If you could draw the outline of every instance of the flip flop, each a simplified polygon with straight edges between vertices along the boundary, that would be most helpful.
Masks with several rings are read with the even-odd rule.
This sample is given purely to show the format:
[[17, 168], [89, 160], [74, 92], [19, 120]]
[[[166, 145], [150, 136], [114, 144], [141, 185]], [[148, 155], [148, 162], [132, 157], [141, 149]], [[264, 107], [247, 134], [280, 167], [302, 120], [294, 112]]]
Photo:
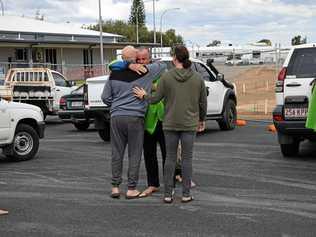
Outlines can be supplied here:
[[171, 204], [173, 201], [173, 197], [164, 197], [163, 202], [167, 204]]
[[154, 193], [160, 190], [156, 189], [151, 190], [153, 191], [148, 191], [148, 189], [144, 190], [139, 196], [141, 198], [147, 197], [152, 195]]
[[189, 197], [182, 197], [182, 198], [181, 202], [184, 203], [188, 203], [194, 200], [195, 199], [191, 196]]
[[124, 196], [127, 198], [125, 199], [131, 200], [132, 199], [136, 199], [140, 198], [140, 193], [141, 195], [140, 191], [137, 195], [133, 195], [133, 196], [128, 195]]
[[119, 199], [120, 197], [120, 193], [111, 193], [110, 197], [114, 199]]

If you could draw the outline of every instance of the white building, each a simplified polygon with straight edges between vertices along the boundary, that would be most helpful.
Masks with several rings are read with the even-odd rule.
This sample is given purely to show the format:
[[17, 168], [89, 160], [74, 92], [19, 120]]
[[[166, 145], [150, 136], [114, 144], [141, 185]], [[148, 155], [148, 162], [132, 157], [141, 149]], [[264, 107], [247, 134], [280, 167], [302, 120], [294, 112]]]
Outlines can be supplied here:
[[[45, 66], [59, 71], [65, 74], [70, 79], [82, 79], [94, 75], [100, 74], [102, 71], [100, 56], [100, 33], [97, 31], [89, 30], [76, 27], [69, 23], [61, 24], [52, 23], [25, 17], [9, 16], [0, 16], [0, 74], [5, 72], [11, 67], [30, 67]], [[135, 43], [119, 42], [124, 36], [107, 33], [103, 33], [104, 63], [106, 64], [116, 58], [116, 50], [130, 44], [136, 45]]]

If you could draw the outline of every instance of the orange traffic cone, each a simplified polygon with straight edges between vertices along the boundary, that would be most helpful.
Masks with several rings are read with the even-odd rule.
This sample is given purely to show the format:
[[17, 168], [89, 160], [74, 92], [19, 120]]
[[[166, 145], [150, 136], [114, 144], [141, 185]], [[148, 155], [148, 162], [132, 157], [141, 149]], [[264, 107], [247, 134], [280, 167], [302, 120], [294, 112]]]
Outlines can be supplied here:
[[273, 123], [272, 125], [268, 125], [267, 128], [268, 131], [275, 133], [277, 131]]
[[237, 119], [236, 121], [236, 125], [239, 126], [245, 126], [247, 124], [246, 120], [241, 120]]

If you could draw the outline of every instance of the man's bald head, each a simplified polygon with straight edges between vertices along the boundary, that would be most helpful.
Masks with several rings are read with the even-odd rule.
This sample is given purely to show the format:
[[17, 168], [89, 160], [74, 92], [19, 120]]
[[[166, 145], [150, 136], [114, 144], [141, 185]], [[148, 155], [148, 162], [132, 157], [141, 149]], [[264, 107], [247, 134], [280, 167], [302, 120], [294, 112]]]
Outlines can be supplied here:
[[122, 49], [122, 59], [125, 60], [132, 61], [136, 61], [137, 51], [133, 46], [127, 46]]

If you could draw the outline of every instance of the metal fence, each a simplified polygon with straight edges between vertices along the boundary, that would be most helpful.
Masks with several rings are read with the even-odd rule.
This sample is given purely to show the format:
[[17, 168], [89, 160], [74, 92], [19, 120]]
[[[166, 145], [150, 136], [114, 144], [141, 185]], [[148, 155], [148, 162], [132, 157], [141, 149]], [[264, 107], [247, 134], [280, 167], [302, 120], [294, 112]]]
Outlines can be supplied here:
[[41, 68], [45, 67], [59, 72], [63, 74], [68, 80], [73, 81], [84, 80], [91, 77], [95, 77], [103, 75], [104, 73], [107, 74], [109, 73], [108, 67], [107, 63], [103, 68], [101, 64], [86, 65], [82, 64], [61, 64], [39, 63], [32, 63], [34, 64], [11, 62], [0, 62], [0, 79], [4, 79], [5, 77], [6, 72], [11, 68], [26, 68], [30, 67]]

